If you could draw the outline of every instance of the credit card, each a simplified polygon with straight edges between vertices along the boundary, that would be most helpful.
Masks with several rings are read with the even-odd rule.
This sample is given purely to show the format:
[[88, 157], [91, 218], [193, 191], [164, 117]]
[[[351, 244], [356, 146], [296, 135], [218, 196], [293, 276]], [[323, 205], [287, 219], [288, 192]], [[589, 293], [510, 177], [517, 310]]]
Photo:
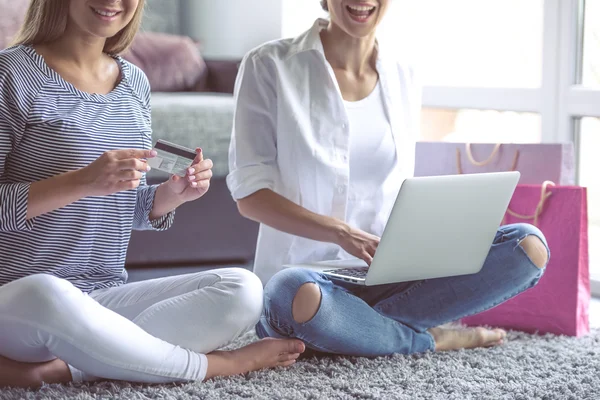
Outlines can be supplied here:
[[147, 162], [151, 168], [160, 170], [165, 172], [183, 177], [186, 175], [186, 171], [192, 164], [196, 156], [196, 152], [194, 150], [172, 143], [159, 139], [156, 143], [154, 149], [157, 153], [157, 156], [148, 159]]

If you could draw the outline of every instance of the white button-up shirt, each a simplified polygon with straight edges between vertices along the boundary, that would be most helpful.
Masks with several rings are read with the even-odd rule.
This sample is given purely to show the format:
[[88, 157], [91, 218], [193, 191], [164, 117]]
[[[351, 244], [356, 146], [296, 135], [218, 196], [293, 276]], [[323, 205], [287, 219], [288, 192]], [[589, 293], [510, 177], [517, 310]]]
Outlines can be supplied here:
[[[235, 200], [246, 197], [261, 189], [269, 189], [313, 212], [346, 221], [348, 210], [350, 158], [350, 133], [348, 117], [335, 75], [324, 54], [319, 32], [327, 27], [328, 21], [319, 19], [310, 30], [296, 38], [273, 41], [249, 52], [244, 58], [240, 67], [234, 93], [236, 107], [229, 156], [230, 173], [227, 177], [227, 184]], [[414, 78], [413, 70], [387, 54], [384, 46], [380, 42], [376, 66], [383, 94], [384, 102], [394, 141], [397, 161], [393, 172], [373, 197], [373, 203], [369, 205], [375, 212], [370, 233], [381, 236], [402, 181], [413, 174], [415, 145], [418, 136], [421, 90]], [[285, 265], [351, 257], [336, 244], [319, 242], [285, 233], [261, 223], [254, 266], [254, 271], [265, 283]]]

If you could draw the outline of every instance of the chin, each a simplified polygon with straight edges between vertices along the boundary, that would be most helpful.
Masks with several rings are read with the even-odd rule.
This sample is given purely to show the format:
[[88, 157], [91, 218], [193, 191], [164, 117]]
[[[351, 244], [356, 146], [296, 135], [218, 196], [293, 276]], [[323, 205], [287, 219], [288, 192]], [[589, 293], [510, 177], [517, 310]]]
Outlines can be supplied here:
[[350, 36], [358, 39], [368, 37], [374, 35], [380, 20], [385, 9], [380, 2], [375, 2], [372, 0], [359, 0], [346, 3], [342, 3], [342, 7], [336, 9], [336, 17], [338, 25]]
[[377, 29], [364, 29], [356, 30], [358, 29], [347, 28], [346, 31], [349, 35], [357, 39], [361, 39], [370, 37], [375, 34], [376, 30]]
[[358, 39], [368, 38], [375, 34], [376, 30], [376, 26], [370, 27], [357, 27], [352, 24], [342, 24], [338, 26], [349, 36]]
[[119, 30], [115, 30], [113, 29], [109, 31], [108, 30], [94, 29], [89, 29], [88, 31], [87, 29], [87, 34], [91, 37], [99, 39], [107, 40], [113, 37], [118, 34]]

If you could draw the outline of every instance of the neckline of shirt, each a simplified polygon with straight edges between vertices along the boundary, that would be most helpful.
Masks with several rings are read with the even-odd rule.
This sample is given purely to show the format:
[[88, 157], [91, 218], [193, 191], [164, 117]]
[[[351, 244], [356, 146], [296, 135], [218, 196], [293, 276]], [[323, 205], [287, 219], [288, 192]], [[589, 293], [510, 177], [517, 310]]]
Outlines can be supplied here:
[[120, 56], [110, 55], [117, 63], [120, 70], [120, 79], [118, 84], [108, 94], [94, 93], [89, 93], [76, 88], [74, 85], [67, 81], [57, 72], [48, 65], [40, 54], [30, 45], [22, 45], [23, 49], [32, 59], [39, 68], [55, 82], [60, 86], [72, 94], [85, 100], [100, 103], [107, 103], [121, 96], [127, 87], [129, 80], [129, 70], [128, 66]]
[[343, 100], [344, 104], [347, 108], [361, 108], [365, 106], [372, 101], [376, 100], [376, 97], [381, 95], [381, 88], [380, 86], [381, 84], [379, 79], [377, 83], [371, 92], [367, 96], [362, 99], [355, 101], [351, 101]]

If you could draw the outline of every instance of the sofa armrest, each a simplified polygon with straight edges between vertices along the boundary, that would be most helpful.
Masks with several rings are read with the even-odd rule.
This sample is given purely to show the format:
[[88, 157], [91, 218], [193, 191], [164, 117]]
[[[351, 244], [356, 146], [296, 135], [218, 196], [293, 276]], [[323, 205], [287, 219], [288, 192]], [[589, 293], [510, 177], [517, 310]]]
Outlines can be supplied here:
[[233, 94], [235, 82], [240, 64], [241, 60], [205, 60], [208, 69], [207, 86], [205, 91], [220, 93], [226, 93]]

